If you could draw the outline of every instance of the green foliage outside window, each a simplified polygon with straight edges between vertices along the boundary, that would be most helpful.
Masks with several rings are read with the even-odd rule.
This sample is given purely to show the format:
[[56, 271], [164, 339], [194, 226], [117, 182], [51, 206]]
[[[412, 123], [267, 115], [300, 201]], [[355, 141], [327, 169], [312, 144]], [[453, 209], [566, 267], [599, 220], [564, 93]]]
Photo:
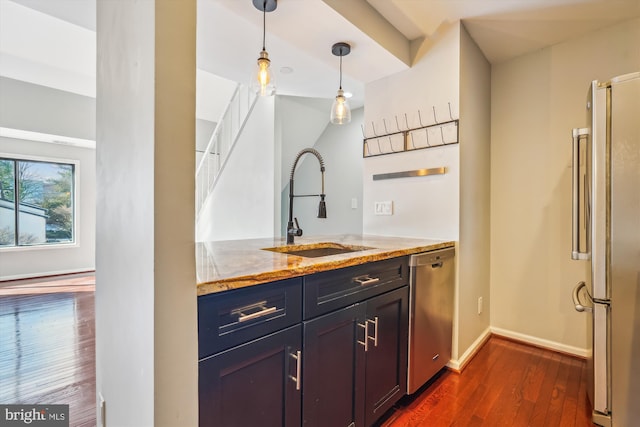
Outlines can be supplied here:
[[[70, 164], [0, 158], [0, 246], [27, 246], [43, 244], [74, 242], [73, 226], [74, 204], [74, 165]], [[16, 187], [18, 196], [16, 201]]]

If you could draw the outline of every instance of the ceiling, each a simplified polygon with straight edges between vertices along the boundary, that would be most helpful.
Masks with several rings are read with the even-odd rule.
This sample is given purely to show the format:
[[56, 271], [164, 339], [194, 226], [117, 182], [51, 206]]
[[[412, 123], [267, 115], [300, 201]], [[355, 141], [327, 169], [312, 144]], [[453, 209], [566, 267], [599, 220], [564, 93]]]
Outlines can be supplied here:
[[[352, 53], [343, 59], [343, 88], [353, 93], [352, 103], [357, 106], [364, 103], [364, 84], [409, 68], [418, 47], [460, 19], [489, 61], [495, 64], [621, 21], [640, 16], [640, 0], [278, 0], [278, 8], [266, 16], [266, 45], [275, 72], [277, 91], [281, 94], [332, 99], [338, 87], [338, 58], [332, 55], [331, 46], [340, 40], [352, 44]], [[95, 97], [95, 0], [0, 0], [0, 75]], [[249, 0], [198, 0], [197, 61], [199, 70], [233, 81], [248, 82], [261, 47], [262, 15]]]

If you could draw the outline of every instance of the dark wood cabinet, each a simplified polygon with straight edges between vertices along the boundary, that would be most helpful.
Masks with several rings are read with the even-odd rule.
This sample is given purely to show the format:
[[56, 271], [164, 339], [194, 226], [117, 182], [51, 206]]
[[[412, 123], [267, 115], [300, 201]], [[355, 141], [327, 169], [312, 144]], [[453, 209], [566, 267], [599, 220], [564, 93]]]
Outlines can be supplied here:
[[365, 425], [370, 426], [386, 412], [400, 398], [406, 393], [407, 368], [408, 310], [408, 287], [403, 287], [367, 301], [366, 319], [370, 324], [369, 333], [370, 337], [366, 357], [365, 380]]
[[408, 313], [408, 288], [405, 286], [390, 292], [304, 322], [303, 340], [304, 344], [303, 375], [303, 423], [304, 427], [327, 426], [371, 426], [406, 392], [406, 377]]
[[202, 296], [198, 298], [199, 346], [199, 422], [201, 427], [239, 427], [256, 426], [279, 427], [314, 426], [367, 427], [373, 425], [406, 391], [408, 308], [408, 257], [399, 257], [221, 293]]
[[312, 427], [363, 425], [364, 405], [364, 372], [362, 368], [365, 358], [364, 348], [357, 341], [364, 341], [364, 328], [357, 325], [363, 323], [366, 307], [362, 304], [357, 304], [311, 320], [304, 323], [303, 380], [303, 426]]
[[301, 349], [301, 326], [297, 325], [222, 352], [199, 361], [199, 426], [204, 427], [241, 427], [254, 426], [277, 427], [294, 427], [300, 425], [301, 413], [300, 366], [297, 362]]
[[300, 426], [301, 412], [302, 328], [301, 324], [302, 278], [295, 278], [222, 293], [198, 297], [199, 370], [199, 426], [204, 427], [245, 427], [249, 426], [294, 427]]

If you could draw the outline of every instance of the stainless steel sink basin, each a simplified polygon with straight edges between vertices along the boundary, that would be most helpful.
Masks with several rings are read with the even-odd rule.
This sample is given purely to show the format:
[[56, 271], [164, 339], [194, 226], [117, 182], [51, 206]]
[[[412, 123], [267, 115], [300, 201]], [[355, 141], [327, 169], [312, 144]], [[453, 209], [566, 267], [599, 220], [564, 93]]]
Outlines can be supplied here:
[[321, 243], [317, 243], [304, 245], [296, 245], [282, 246], [270, 248], [264, 248], [263, 250], [304, 257], [313, 258], [348, 253], [367, 250], [374, 248], [352, 245], [346, 245], [330, 242], [325, 242]]

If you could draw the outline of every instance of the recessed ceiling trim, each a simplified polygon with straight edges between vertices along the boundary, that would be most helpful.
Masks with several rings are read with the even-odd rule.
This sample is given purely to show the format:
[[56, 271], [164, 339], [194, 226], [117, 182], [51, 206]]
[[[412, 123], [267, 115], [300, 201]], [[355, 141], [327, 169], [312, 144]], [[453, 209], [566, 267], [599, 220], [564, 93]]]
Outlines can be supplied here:
[[411, 66], [410, 41], [365, 0], [352, 0], [348, 1], [340, 0], [321, 0], [333, 9], [405, 64]]
[[4, 137], [23, 140], [41, 142], [58, 144], [78, 147], [83, 148], [96, 149], [96, 141], [78, 138], [36, 132], [10, 128], [0, 127], [0, 137]]

